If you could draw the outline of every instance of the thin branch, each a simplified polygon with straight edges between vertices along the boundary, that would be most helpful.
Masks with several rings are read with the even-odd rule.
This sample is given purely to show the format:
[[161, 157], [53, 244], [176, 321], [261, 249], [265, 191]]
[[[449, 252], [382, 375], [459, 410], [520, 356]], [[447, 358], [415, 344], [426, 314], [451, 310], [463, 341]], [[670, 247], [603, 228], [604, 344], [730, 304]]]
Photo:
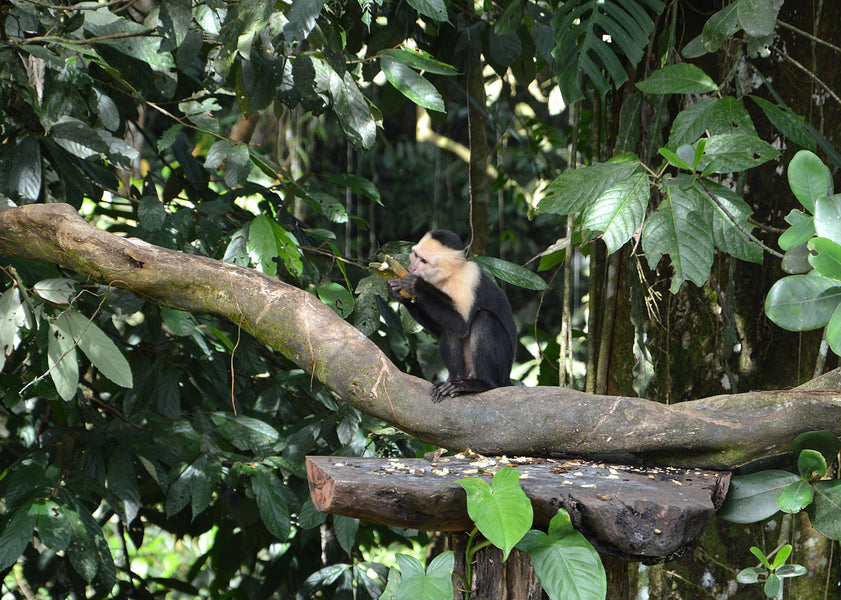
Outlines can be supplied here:
[[790, 62], [795, 67], [800, 70], [819, 85], [830, 96], [839, 104], [841, 104], [841, 99], [836, 93], [831, 90], [827, 84], [823, 82], [820, 78], [800, 63], [784, 52], [774, 47], [773, 51], [780, 57]]
[[56, 42], [73, 45], [79, 45], [83, 46], [111, 40], [124, 39], [149, 36], [157, 32], [157, 28], [149, 28], [135, 32], [122, 32], [87, 38], [77, 39], [55, 36], [37, 36], [29, 38], [10, 37], [10, 41], [20, 44], [26, 44]]
[[778, 19], [777, 23], [781, 26], [794, 32], [816, 43], [841, 54], [841, 48], [794, 26]]

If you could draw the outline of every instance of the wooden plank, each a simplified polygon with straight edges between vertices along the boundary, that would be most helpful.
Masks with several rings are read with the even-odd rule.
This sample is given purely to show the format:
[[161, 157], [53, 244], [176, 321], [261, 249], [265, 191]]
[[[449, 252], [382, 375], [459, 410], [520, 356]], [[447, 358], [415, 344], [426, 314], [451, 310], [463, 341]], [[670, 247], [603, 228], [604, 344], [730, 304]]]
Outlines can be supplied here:
[[723, 500], [729, 485], [730, 473], [697, 469], [649, 468], [574, 460], [534, 458], [505, 459], [471, 458], [459, 455], [435, 460], [308, 456], [306, 462], [312, 500], [318, 510], [388, 525], [438, 531], [467, 531], [473, 526], [467, 514], [464, 489], [455, 483], [459, 478], [480, 476], [489, 482], [497, 469], [508, 466], [518, 468], [523, 489], [532, 501], [535, 514], [535, 527], [544, 529], [561, 506], [570, 513], [574, 526], [601, 552], [627, 559], [653, 563], [676, 558], [690, 548]]

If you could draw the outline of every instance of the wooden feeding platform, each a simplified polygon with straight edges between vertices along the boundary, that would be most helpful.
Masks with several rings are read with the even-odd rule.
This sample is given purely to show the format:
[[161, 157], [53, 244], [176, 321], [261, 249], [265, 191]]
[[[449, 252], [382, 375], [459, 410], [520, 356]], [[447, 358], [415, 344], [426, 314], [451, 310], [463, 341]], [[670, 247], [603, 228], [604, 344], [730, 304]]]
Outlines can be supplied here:
[[533, 504], [535, 528], [544, 529], [560, 507], [567, 510], [577, 531], [583, 534], [601, 554], [652, 564], [677, 558], [692, 548], [701, 532], [725, 498], [731, 473], [696, 469], [630, 466], [570, 459], [484, 457], [458, 455], [415, 459], [360, 458], [308, 456], [306, 462], [311, 497], [317, 510], [392, 526], [437, 531], [458, 532], [472, 530], [473, 524], [467, 515], [465, 490], [455, 483], [461, 478], [482, 477], [489, 483], [497, 469], [510, 466], [519, 470], [521, 486]]

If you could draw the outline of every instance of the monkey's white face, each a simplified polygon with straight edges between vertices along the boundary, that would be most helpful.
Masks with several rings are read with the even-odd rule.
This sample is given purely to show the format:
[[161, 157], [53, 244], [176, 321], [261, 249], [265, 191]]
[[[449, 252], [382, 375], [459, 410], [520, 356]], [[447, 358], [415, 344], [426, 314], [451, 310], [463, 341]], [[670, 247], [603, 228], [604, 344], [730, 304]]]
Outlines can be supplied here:
[[409, 272], [422, 278], [430, 284], [438, 286], [452, 275], [465, 260], [462, 252], [446, 247], [427, 234], [413, 247], [409, 268]]

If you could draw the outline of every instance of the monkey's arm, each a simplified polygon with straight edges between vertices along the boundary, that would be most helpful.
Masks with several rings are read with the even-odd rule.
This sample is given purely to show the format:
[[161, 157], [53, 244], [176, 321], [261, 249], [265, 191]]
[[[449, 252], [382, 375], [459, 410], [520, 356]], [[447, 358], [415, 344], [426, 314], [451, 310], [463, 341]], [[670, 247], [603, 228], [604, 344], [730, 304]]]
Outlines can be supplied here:
[[[470, 326], [455, 308], [450, 297], [415, 274], [409, 274], [400, 279], [393, 279], [388, 281], [389, 295], [393, 298], [402, 301], [416, 321], [439, 338], [444, 330], [451, 332], [460, 338], [467, 336]], [[413, 300], [407, 300], [399, 294], [402, 289], [414, 296]]]

